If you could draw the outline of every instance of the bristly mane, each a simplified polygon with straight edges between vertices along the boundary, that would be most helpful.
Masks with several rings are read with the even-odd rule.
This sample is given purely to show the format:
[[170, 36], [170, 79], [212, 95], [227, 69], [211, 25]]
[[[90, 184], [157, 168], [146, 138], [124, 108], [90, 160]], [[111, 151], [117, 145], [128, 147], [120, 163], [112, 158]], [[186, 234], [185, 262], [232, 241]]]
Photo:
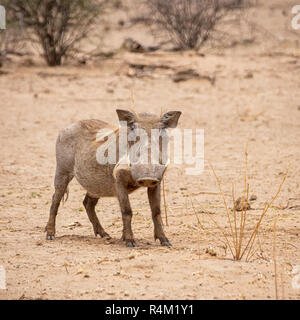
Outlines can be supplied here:
[[154, 123], [159, 121], [161, 119], [156, 115], [152, 113], [144, 112], [142, 113], [140, 113], [136, 114], [138, 121]]

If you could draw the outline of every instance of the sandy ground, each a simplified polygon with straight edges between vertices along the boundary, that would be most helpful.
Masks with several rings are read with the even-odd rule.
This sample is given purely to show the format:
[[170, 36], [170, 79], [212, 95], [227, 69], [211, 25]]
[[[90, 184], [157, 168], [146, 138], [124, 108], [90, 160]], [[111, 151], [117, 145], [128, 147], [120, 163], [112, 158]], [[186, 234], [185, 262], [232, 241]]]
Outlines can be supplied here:
[[[71, 64], [56, 68], [48, 68], [37, 58], [32, 66], [26, 66], [26, 57], [19, 59], [15, 58], [3, 68], [8, 73], [0, 75], [0, 142], [1, 146], [0, 167], [0, 263], [6, 270], [7, 290], [0, 290], [0, 299], [275, 299], [275, 283], [273, 253], [273, 218], [278, 217], [276, 246], [278, 289], [279, 298], [300, 299], [300, 289], [292, 288], [292, 282], [298, 274], [292, 274], [293, 267], [300, 265], [300, 80], [300, 49], [293, 33], [289, 39], [286, 25], [289, 20], [290, 7], [283, 1], [276, 1], [277, 7], [267, 5], [253, 9], [252, 13], [260, 22], [264, 19], [267, 25], [278, 29], [275, 39], [257, 33], [255, 42], [246, 45], [242, 43], [226, 49], [211, 50], [203, 56], [193, 52], [173, 53], [161, 51], [149, 54], [119, 53], [110, 59], [93, 61], [83, 66]], [[186, 176], [181, 168], [170, 168], [166, 175], [166, 196], [168, 208], [168, 225], [164, 230], [174, 246], [166, 249], [153, 240], [153, 227], [145, 190], [141, 189], [132, 194], [133, 226], [137, 247], [133, 249], [125, 247], [121, 239], [122, 222], [117, 200], [112, 198], [100, 199], [97, 208], [98, 216], [112, 240], [95, 238], [82, 204], [85, 192], [75, 180], [71, 182], [69, 199], [58, 211], [56, 240], [51, 242], [45, 240], [44, 228], [47, 222], [52, 193], [55, 167], [55, 142], [58, 131], [76, 120], [96, 118], [117, 124], [115, 108], [132, 108], [131, 90], [134, 94], [134, 107], [136, 111], [182, 110], [179, 128], [203, 128], [205, 132], [205, 170], [199, 177]], [[217, 223], [229, 232], [225, 208], [213, 175], [207, 163], [212, 163], [220, 179], [230, 208], [232, 183], [235, 183], [236, 197], [241, 195], [243, 186], [244, 147], [248, 140], [249, 152], [248, 174], [250, 193], [258, 196], [247, 216], [246, 240], [265, 203], [275, 194], [289, 164], [289, 172], [280, 194], [264, 218], [259, 236], [260, 246], [250, 261], [233, 261], [229, 248], [225, 246], [222, 233], [198, 205], [209, 211]], [[176, 83], [171, 80], [172, 73], [183, 68], [192, 68], [202, 75], [216, 78], [214, 85], [202, 78]], [[172, 69], [155, 69], [140, 76], [128, 67], [129, 62], [168, 66]], [[115, 46], [126, 31], [122, 31], [114, 42]], [[143, 39], [138, 32], [136, 38]]]

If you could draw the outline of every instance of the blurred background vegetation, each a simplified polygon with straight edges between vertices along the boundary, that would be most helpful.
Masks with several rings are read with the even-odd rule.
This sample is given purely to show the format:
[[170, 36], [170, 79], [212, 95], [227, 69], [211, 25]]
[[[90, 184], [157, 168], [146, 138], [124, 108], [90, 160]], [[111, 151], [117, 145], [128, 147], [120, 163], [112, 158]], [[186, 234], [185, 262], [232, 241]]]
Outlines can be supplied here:
[[[251, 8], [261, 5], [258, 0], [115, 0], [1, 0], [0, 4], [6, 8], [7, 16], [7, 29], [0, 31], [0, 52], [2, 65], [8, 55], [25, 55], [33, 51], [38, 52], [49, 66], [58, 66], [70, 59], [74, 58], [84, 63], [89, 59], [96, 56], [106, 57], [114, 54], [117, 48], [109, 52], [104, 52], [104, 42], [114, 42], [117, 36], [110, 33], [111, 26], [123, 36], [128, 32], [128, 36], [123, 38], [121, 48], [133, 52], [143, 52], [159, 50], [170, 50], [174, 51], [189, 50], [201, 50], [207, 43], [211, 43], [215, 46], [235, 45], [239, 38], [243, 38], [244, 44], [249, 44], [255, 40], [252, 35], [254, 31], [264, 32], [269, 37], [277, 38], [276, 34], [273, 34], [262, 26], [248, 19], [248, 13]], [[151, 40], [145, 37], [139, 40], [131, 38], [134, 31], [143, 30], [151, 36]], [[241, 32], [249, 34], [248, 38], [241, 37]]]

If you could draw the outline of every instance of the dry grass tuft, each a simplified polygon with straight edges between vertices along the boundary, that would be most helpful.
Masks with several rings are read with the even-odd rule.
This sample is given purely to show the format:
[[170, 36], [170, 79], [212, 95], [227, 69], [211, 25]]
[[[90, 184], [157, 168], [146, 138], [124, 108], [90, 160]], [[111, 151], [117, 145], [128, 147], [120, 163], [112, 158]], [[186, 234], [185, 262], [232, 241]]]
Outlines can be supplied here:
[[277, 218], [278, 218], [277, 216], [274, 220], [273, 233], [273, 254], [274, 268], [274, 272], [275, 278], [274, 276], [275, 282], [275, 295], [277, 301], [278, 299], [278, 280], [277, 267], [276, 250], [276, 234]]
[[[245, 257], [245, 261], [249, 261], [254, 255], [260, 247], [260, 240], [257, 241], [258, 232], [262, 222], [269, 209], [279, 194], [288, 174], [288, 168], [273, 198], [267, 203], [249, 235], [245, 230], [250, 228], [247, 224], [248, 208], [247, 204], [249, 195], [249, 185], [247, 179], [248, 155], [248, 144], [246, 144], [245, 153], [244, 182], [241, 201], [242, 205], [240, 206], [241, 210], [237, 215], [234, 186], [232, 186], [232, 197], [233, 209], [231, 214], [223, 191], [221, 185], [221, 183], [212, 165], [210, 163], [210, 167], [215, 177], [226, 211], [227, 219], [229, 226], [230, 232], [226, 233], [224, 228], [220, 226], [214, 218], [204, 208], [203, 210], [221, 232], [234, 260], [240, 260]], [[259, 244], [256, 246], [256, 242]]]

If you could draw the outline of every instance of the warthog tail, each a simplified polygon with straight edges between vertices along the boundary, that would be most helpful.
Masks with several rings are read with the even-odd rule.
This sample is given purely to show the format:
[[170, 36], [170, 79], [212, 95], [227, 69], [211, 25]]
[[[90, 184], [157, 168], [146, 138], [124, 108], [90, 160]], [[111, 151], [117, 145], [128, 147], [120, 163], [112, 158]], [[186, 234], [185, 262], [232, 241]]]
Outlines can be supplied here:
[[68, 199], [69, 195], [69, 188], [67, 187], [65, 191], [63, 196], [62, 201], [63, 205]]

